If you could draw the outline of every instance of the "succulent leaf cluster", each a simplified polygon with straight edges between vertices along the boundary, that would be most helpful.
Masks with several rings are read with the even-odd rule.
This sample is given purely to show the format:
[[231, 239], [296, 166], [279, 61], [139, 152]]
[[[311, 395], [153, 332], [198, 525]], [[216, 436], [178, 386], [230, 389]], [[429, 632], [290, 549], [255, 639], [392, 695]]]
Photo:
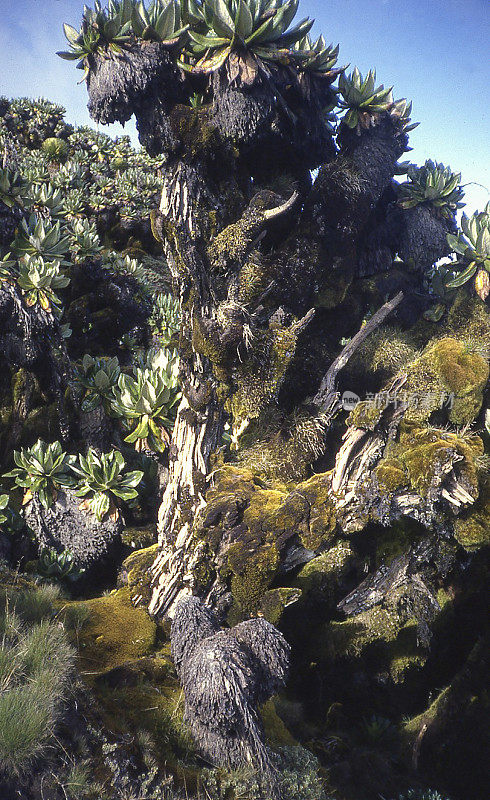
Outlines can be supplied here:
[[455, 212], [465, 204], [461, 202], [464, 195], [464, 191], [461, 185], [461, 173], [453, 173], [450, 168], [428, 159], [423, 166], [409, 165], [407, 172], [408, 180], [400, 185], [399, 191], [400, 195], [398, 203], [403, 209], [409, 209], [424, 204], [429, 205], [438, 211], [443, 216], [452, 218]]
[[25, 295], [26, 306], [32, 307], [38, 302], [42, 309], [48, 312], [53, 312], [56, 316], [60, 316], [62, 311], [61, 301], [54, 290], [67, 287], [71, 278], [60, 272], [60, 261], [45, 261], [42, 257], [28, 255], [19, 260], [17, 279], [17, 283]]
[[6, 108], [0, 116], [0, 134], [11, 134], [19, 144], [29, 148], [39, 148], [48, 137], [55, 137], [59, 139], [66, 139], [73, 131], [73, 127], [64, 121], [65, 109], [61, 106], [41, 98], [34, 100], [27, 98], [17, 98], [10, 101], [5, 100]]
[[79, 579], [86, 570], [77, 566], [73, 555], [68, 549], [58, 552], [55, 548], [47, 547], [41, 550], [38, 561], [38, 572], [42, 575], [48, 578], [65, 579], [72, 581]]
[[147, 446], [156, 452], [164, 452], [169, 441], [169, 432], [173, 426], [176, 408], [181, 396], [178, 381], [177, 360], [175, 354], [162, 349], [149, 358], [144, 366], [135, 366], [132, 375], [120, 374], [112, 406], [114, 413], [123, 420], [125, 427], [131, 429], [124, 441], [135, 445], [138, 451]]
[[47, 137], [42, 144], [42, 150], [49, 161], [60, 164], [67, 160], [69, 153], [69, 146], [66, 140], [56, 137]]
[[77, 496], [84, 497], [87, 507], [100, 522], [112, 507], [116, 505], [118, 499], [125, 500], [131, 500], [138, 496], [137, 487], [143, 477], [142, 470], [126, 471], [126, 462], [121, 452], [115, 450], [105, 453], [98, 453], [90, 447], [86, 457], [80, 454], [78, 463], [72, 466], [72, 470], [79, 477], [75, 492]]
[[476, 212], [469, 218], [463, 213], [461, 221], [461, 229], [456, 235], [448, 234], [447, 239], [450, 246], [454, 252], [460, 256], [456, 265], [462, 268], [456, 276], [446, 284], [448, 288], [459, 288], [474, 278], [474, 288], [484, 301], [490, 293], [490, 202], [482, 212]]
[[242, 55], [247, 52], [262, 60], [294, 65], [301, 69], [334, 79], [341, 70], [334, 70], [339, 47], [327, 46], [322, 36], [314, 42], [308, 37], [314, 20], [304, 19], [292, 26], [300, 0], [152, 0], [147, 7], [142, 0], [110, 0], [105, 10], [97, 0], [94, 10], [85, 6], [80, 31], [65, 23], [64, 30], [70, 49], [57, 53], [64, 59], [78, 61], [78, 67], [88, 72], [90, 68], [89, 57], [95, 53], [110, 54], [140, 41], [156, 41], [181, 53], [179, 64], [184, 70], [197, 73], [210, 73], [221, 67], [232, 52]]
[[132, 31], [137, 39], [156, 41], [172, 46], [179, 45], [183, 40], [184, 35], [188, 28], [182, 21], [181, 3], [176, 0], [153, 0], [147, 9], [143, 2], [137, 2], [132, 12], [131, 21]]
[[75, 369], [73, 384], [76, 392], [81, 398], [81, 411], [90, 412], [103, 405], [106, 411], [109, 411], [113, 394], [113, 389], [116, 385], [121, 371], [117, 357], [93, 357], [86, 353], [83, 358], [81, 364]]
[[149, 321], [150, 326], [152, 330], [158, 337], [162, 347], [167, 348], [172, 347], [180, 328], [180, 306], [177, 300], [169, 294], [160, 291], [153, 300], [153, 309]]
[[103, 9], [100, 0], [95, 0], [94, 10], [85, 4], [80, 31], [78, 31], [66, 22], [63, 27], [65, 35], [70, 47], [70, 51], [60, 51], [57, 55], [66, 60], [74, 60], [78, 61], [77, 67], [88, 71], [87, 59], [90, 55], [102, 50], [121, 52], [122, 48], [128, 44], [131, 27], [131, 20], [126, 18], [125, 10], [128, 4], [124, 2], [120, 3], [111, 1], [107, 9]]
[[22, 198], [25, 188], [25, 184], [18, 172], [5, 168], [0, 168], [0, 202], [12, 209], [16, 204], [22, 206]]
[[64, 196], [60, 188], [54, 186], [50, 183], [32, 183], [26, 192], [26, 204], [33, 212], [45, 217], [48, 216], [54, 219], [65, 216], [65, 209]]
[[327, 75], [334, 78], [343, 71], [344, 68], [340, 68], [334, 69], [339, 55], [339, 45], [335, 46], [332, 43], [327, 45], [326, 41], [322, 35], [314, 43], [308, 33], [304, 38], [295, 42], [292, 48], [295, 63], [300, 70], [305, 70], [325, 76]]
[[385, 89], [383, 84], [376, 86], [376, 70], [370, 70], [364, 78], [356, 66], [350, 75], [342, 73], [339, 78], [339, 89], [342, 99], [338, 100], [341, 109], [345, 109], [346, 113], [342, 121], [348, 128], [360, 130], [363, 128], [367, 129], [375, 123], [378, 114], [391, 108], [394, 102], [392, 88]]
[[13, 455], [16, 466], [12, 471], [6, 473], [4, 477], [14, 478], [16, 485], [26, 490], [24, 497], [24, 503], [28, 502], [35, 494], [39, 499], [42, 505], [47, 509], [51, 506], [58, 490], [73, 487], [75, 483], [72, 467], [75, 461], [75, 457], [65, 454], [59, 441], [47, 444], [41, 438], [30, 448], [23, 448], [19, 451], [15, 450]]
[[81, 262], [88, 258], [98, 256], [102, 249], [96, 228], [95, 223], [84, 218], [82, 219], [74, 219], [71, 224], [70, 229], [70, 249], [72, 256], [73, 262]]
[[308, 19], [302, 21], [294, 27], [290, 27], [297, 13], [299, 0], [216, 0], [189, 0], [188, 4], [189, 32], [190, 44], [188, 53], [198, 61], [189, 67], [194, 72], [212, 72], [221, 66], [232, 51], [248, 51], [262, 59], [287, 63], [294, 57], [293, 46], [306, 38], [314, 22]]
[[69, 238], [63, 234], [59, 221], [53, 224], [49, 220], [45, 220], [39, 215], [31, 214], [28, 221], [23, 220], [12, 246], [12, 251], [17, 257], [30, 256], [39, 256], [47, 262], [57, 261], [63, 265], [68, 265], [64, 258], [69, 250]]
[[8, 507], [9, 501], [9, 494], [0, 494], [0, 526], [6, 522], [8, 518], [7, 514], [4, 513]]

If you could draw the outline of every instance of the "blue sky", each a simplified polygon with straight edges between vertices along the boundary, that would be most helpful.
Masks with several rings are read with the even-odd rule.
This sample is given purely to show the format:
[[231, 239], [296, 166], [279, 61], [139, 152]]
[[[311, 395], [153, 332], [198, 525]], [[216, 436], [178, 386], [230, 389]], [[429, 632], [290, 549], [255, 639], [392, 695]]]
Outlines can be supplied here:
[[[470, 185], [466, 187], [467, 212], [483, 207], [490, 198], [490, 139], [489, 135], [490, 81], [490, 0], [301, 0], [300, 16], [316, 17], [314, 33], [323, 33], [328, 42], [340, 43], [340, 64], [358, 65], [362, 73], [371, 67], [376, 67], [379, 81], [394, 86], [395, 96], [413, 99], [413, 119], [422, 123], [411, 135], [412, 153], [406, 157], [420, 164], [430, 157], [449, 165], [463, 174], [463, 183], [482, 183], [486, 188]], [[80, 124], [91, 123], [86, 108], [86, 91], [84, 85], [76, 85], [81, 75], [71, 62], [61, 61], [54, 51], [66, 48], [61, 23], [66, 21], [78, 27], [84, 0], [0, 0], [0, 95], [36, 97], [40, 95], [66, 106], [68, 120]], [[125, 129], [134, 135], [135, 128], [131, 123]]]

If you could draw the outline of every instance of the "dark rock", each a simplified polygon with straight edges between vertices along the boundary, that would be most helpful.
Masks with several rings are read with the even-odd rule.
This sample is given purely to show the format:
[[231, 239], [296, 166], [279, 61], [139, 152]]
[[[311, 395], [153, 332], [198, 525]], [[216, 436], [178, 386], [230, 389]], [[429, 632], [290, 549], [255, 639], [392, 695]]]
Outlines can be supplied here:
[[36, 497], [26, 506], [25, 513], [26, 523], [34, 533], [40, 549], [47, 547], [54, 548], [59, 551], [68, 550], [72, 553], [76, 567], [91, 570], [104, 564], [115, 554], [120, 543], [120, 536], [123, 523], [106, 517], [101, 523], [90, 513], [79, 509], [82, 500], [71, 493], [60, 491], [53, 505], [48, 509], [44, 508]]

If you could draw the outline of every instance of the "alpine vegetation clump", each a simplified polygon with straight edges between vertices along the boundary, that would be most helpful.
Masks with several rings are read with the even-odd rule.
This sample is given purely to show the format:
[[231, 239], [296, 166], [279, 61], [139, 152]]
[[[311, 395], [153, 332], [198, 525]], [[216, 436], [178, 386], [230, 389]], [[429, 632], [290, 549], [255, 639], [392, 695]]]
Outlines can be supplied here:
[[[4, 776], [21, 775], [36, 768], [36, 764], [47, 754], [55, 741], [57, 727], [63, 718], [65, 708], [70, 696], [70, 685], [74, 668], [74, 652], [61, 625], [50, 619], [53, 609], [49, 602], [40, 619], [32, 620], [31, 611], [36, 599], [29, 595], [13, 591], [2, 595], [0, 602], [0, 771]], [[31, 590], [30, 594], [35, 595], [37, 590]]]

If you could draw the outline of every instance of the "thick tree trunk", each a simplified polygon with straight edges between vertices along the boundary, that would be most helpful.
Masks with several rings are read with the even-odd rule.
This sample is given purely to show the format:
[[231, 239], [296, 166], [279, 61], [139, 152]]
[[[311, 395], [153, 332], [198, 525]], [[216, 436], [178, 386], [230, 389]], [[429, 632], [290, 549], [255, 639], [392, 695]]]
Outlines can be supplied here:
[[[210, 457], [222, 439], [224, 413], [212, 392], [206, 403], [198, 400], [200, 388], [214, 386], [210, 363], [194, 351], [190, 356], [179, 361], [184, 394], [179, 408], [170, 446], [170, 463], [168, 483], [164, 493], [158, 516], [159, 553], [152, 567], [152, 597], [149, 609], [151, 614], [169, 615], [181, 596], [192, 593], [193, 584], [192, 577], [193, 550], [192, 541], [192, 522], [204, 502]], [[197, 217], [204, 204], [212, 206], [213, 202], [197, 168], [180, 161], [168, 170], [162, 193], [160, 209], [164, 225], [170, 226], [193, 241], [201, 232]], [[177, 263], [174, 251], [167, 236], [164, 246], [170, 269], [181, 297], [191, 284], [196, 294], [195, 300], [196, 308], [210, 307], [211, 301], [204, 274], [200, 274], [196, 263], [196, 274], [184, 274], [182, 264]], [[183, 304], [182, 330], [191, 338], [193, 308]], [[191, 406], [189, 396], [194, 400]]]

